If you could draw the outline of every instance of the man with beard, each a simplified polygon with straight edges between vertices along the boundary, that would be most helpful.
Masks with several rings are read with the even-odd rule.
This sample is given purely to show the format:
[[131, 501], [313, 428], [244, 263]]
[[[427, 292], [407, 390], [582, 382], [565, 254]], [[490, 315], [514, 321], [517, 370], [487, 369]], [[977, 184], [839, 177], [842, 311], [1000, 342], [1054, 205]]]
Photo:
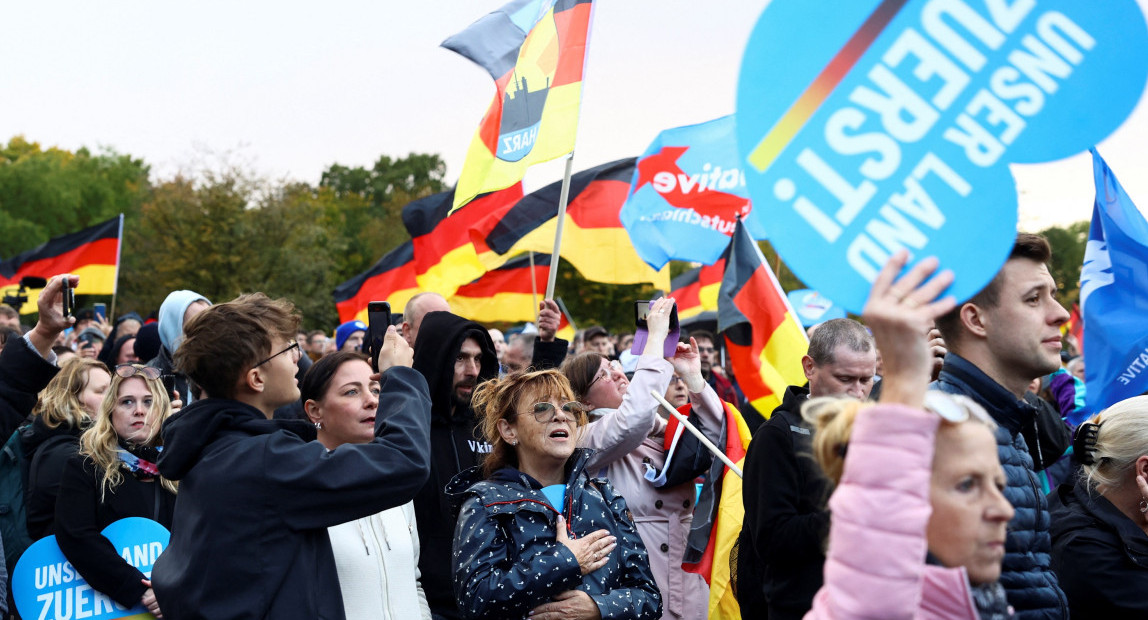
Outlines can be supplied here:
[[714, 364], [719, 358], [714, 336], [710, 332], [698, 330], [689, 333], [697, 341], [700, 358], [702, 376], [723, 401], [738, 405], [739, 400], [731, 382], [718, 372], [714, 372]]
[[429, 479], [414, 500], [420, 547], [419, 565], [422, 585], [434, 618], [461, 618], [454, 595], [451, 557], [456, 513], [443, 489], [453, 476], [466, 469], [480, 464], [492, 446], [479, 438], [478, 425], [470, 405], [473, 392], [478, 383], [497, 377], [499, 369], [493, 342], [486, 328], [477, 323], [444, 311], [433, 311], [422, 317], [416, 342], [413, 367], [427, 379], [432, 400], [431, 417], [431, 470]]

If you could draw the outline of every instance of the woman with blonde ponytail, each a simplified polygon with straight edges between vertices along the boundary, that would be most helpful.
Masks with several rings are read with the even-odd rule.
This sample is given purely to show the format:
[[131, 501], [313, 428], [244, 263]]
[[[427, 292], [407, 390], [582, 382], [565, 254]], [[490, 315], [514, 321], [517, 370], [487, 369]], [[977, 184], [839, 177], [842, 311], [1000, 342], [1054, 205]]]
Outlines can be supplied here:
[[1148, 456], [1148, 396], [1137, 396], [1115, 404], [1080, 425], [1073, 446], [1074, 458], [1082, 465], [1077, 480], [1064, 482], [1049, 497], [1052, 543], [1052, 566], [1067, 597], [1072, 618], [1148, 618]]
[[142, 603], [154, 615], [162, 617], [149, 582], [142, 573], [123, 559], [113, 545], [99, 533], [111, 523], [127, 517], [145, 517], [171, 528], [176, 489], [175, 483], [160, 477], [155, 465], [160, 449], [160, 427], [173, 410], [157, 369], [135, 364], [123, 364], [116, 367], [110, 386], [92, 425], [80, 437], [80, 450], [65, 466], [56, 507], [56, 537], [63, 554], [91, 586], [127, 608]]

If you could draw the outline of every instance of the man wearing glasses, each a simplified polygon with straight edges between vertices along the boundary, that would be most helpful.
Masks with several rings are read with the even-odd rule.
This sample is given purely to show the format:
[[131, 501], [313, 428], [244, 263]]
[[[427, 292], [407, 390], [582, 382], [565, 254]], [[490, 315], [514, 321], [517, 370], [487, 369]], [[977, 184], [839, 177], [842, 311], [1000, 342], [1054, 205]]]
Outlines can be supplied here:
[[162, 430], [165, 448], [157, 464], [162, 476], [181, 483], [169, 545], [154, 566], [152, 584], [166, 620], [249, 618], [346, 618], [327, 528], [410, 502], [427, 477], [430, 400], [425, 379], [411, 368], [412, 351], [393, 327], [388, 330], [379, 359], [381, 393], [372, 443], [348, 444], [330, 452], [316, 440], [316, 427], [302, 420], [271, 420], [274, 410], [299, 398], [296, 374], [301, 351], [295, 337], [300, 317], [291, 303], [256, 293], [208, 308], [184, 325], [185, 337], [174, 358], [176, 369], [190, 378], [205, 396], [170, 417]]

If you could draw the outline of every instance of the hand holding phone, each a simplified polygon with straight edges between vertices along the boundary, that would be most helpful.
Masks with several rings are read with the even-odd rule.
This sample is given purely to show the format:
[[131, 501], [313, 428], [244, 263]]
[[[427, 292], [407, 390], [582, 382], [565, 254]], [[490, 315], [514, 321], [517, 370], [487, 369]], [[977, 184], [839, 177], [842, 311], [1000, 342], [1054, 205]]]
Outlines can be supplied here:
[[666, 331], [662, 349], [663, 357], [669, 358], [675, 355], [680, 332], [675, 300], [671, 298], [664, 298], [656, 301], [640, 300], [635, 302], [635, 317], [636, 331], [631, 351], [636, 355], [641, 355], [645, 349], [650, 336], [650, 322], [653, 321], [655, 333]]
[[381, 372], [379, 365], [379, 356], [383, 347], [388, 328], [391, 324], [391, 311], [389, 303], [385, 301], [373, 301], [368, 303], [368, 329], [366, 343], [372, 369], [376, 372]]

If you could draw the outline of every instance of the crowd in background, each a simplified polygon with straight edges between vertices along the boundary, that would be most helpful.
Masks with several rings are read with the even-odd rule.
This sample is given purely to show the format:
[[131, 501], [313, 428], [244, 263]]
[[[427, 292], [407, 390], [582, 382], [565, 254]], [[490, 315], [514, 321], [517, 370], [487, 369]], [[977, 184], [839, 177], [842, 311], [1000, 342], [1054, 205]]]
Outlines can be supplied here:
[[[901, 274], [908, 257], [896, 255], [876, 281], [861, 321], [838, 319], [810, 328], [809, 349], [800, 353], [807, 383], [788, 387], [775, 411], [757, 411], [745, 400], [717, 335], [686, 327], [675, 347], [666, 347], [674, 299], [654, 300], [643, 338], [589, 326], [568, 343], [557, 336], [560, 315], [554, 301], [541, 302], [537, 322], [504, 333], [451, 313], [448, 301], [430, 292], [414, 296], [377, 343], [361, 320], [307, 333], [293, 304], [256, 293], [218, 304], [192, 291], [173, 291], [153, 316], [62, 313], [59, 275], [41, 292], [36, 326], [24, 327], [13, 309], [0, 306], [0, 435], [19, 448], [23, 505], [17, 516], [24, 538], [4, 536], [8, 572], [27, 543], [52, 534], [76, 571], [104, 596], [166, 618], [705, 618], [710, 610], [707, 580], [683, 567], [713, 454], [676, 436], [660, 395], [719, 445], [732, 406], [754, 432], [745, 459], [742, 497], [745, 513], [733, 571], [743, 617], [1145, 618], [1148, 601], [1148, 401], [1139, 396], [1097, 413], [1084, 406], [1084, 362], [1061, 338], [1068, 313], [1055, 301], [1048, 243], [1040, 236], [1021, 234], [1001, 272], [977, 297], [959, 304], [940, 295], [953, 276], [927, 260]], [[98, 532], [128, 515], [151, 518], [171, 530], [171, 542], [148, 576], [129, 564]]]

